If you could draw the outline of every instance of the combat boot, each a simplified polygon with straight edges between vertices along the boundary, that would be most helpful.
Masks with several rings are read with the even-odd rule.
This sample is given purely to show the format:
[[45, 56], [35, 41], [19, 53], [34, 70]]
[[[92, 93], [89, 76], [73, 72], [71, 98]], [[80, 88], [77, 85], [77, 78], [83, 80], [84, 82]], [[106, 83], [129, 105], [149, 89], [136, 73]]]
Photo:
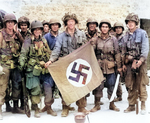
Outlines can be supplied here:
[[100, 97], [95, 97], [95, 106], [89, 111], [91, 112], [95, 112], [99, 110], [100, 110], [101, 106], [100, 108]]
[[0, 104], [0, 120], [2, 120], [3, 119], [2, 114], [2, 106]]
[[124, 109], [124, 113], [129, 113], [127, 112], [135, 111], [135, 105], [129, 105], [129, 106], [125, 111]]
[[46, 104], [42, 110], [40, 110], [40, 112], [44, 112], [47, 111], [47, 107]]
[[120, 110], [120, 109], [116, 107], [113, 101], [111, 103], [110, 101], [109, 109], [112, 110], [119, 112]]
[[145, 105], [145, 101], [142, 101], [141, 104], [141, 112], [139, 112], [143, 115], [147, 114], [146, 113]]
[[61, 115], [63, 117], [67, 117], [69, 113], [69, 106], [65, 105], [63, 105], [63, 109]]
[[39, 118], [40, 118], [40, 116], [39, 109], [37, 104], [33, 104], [35, 112], [34, 115], [34, 117]]
[[12, 112], [13, 108], [11, 107], [9, 102], [5, 102], [6, 106], [6, 112]]
[[24, 99], [21, 99], [21, 106], [20, 107], [23, 111], [25, 109], [24, 106], [25, 108], [24, 103]]
[[115, 102], [122, 101], [122, 97], [118, 96], [120, 97], [115, 98], [114, 101]]
[[12, 112], [12, 113], [16, 113], [25, 114], [25, 111], [19, 108], [18, 105], [18, 99], [17, 101], [13, 101], [13, 105], [14, 105]]
[[51, 106], [47, 106], [47, 114], [49, 114], [53, 116], [57, 116], [57, 113], [52, 110]]

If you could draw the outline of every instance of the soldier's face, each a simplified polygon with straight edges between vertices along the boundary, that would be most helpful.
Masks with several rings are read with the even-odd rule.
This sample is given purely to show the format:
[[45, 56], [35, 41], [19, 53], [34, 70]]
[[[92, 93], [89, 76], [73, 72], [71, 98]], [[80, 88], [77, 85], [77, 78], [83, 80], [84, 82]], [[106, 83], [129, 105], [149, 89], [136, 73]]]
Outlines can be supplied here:
[[136, 27], [136, 22], [134, 21], [128, 21], [127, 27], [131, 30], [135, 29]]
[[116, 34], [121, 34], [123, 31], [122, 27], [116, 27], [115, 30]]
[[44, 27], [44, 32], [49, 32], [49, 25], [45, 24]]
[[20, 26], [22, 32], [26, 32], [27, 30], [27, 24], [26, 23], [22, 23]]
[[89, 27], [88, 25], [90, 31], [95, 31], [96, 27], [96, 23], [89, 23]]
[[51, 29], [53, 32], [57, 32], [59, 28], [59, 25], [60, 24], [56, 23], [51, 25]]
[[73, 30], [71, 29], [75, 29], [75, 24], [76, 24], [74, 19], [71, 19], [67, 21], [67, 25], [68, 29]]
[[34, 29], [33, 33], [35, 37], [39, 37], [42, 33], [42, 32], [41, 28], [38, 28]]
[[7, 21], [6, 24], [6, 28], [11, 29], [13, 29], [15, 24], [15, 22], [13, 21]]
[[106, 23], [102, 24], [101, 28], [100, 29], [103, 34], [107, 34], [109, 32], [109, 28], [108, 24], [104, 24]]

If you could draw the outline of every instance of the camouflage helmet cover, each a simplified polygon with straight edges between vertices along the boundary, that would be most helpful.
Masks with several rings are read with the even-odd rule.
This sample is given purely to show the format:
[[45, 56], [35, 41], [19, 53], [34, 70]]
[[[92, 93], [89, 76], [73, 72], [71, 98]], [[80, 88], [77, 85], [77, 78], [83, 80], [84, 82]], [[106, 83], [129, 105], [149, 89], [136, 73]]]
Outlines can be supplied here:
[[126, 25], [128, 22], [129, 21], [135, 21], [137, 26], [139, 22], [139, 18], [138, 15], [133, 13], [129, 13], [125, 20]]
[[23, 16], [19, 18], [18, 21], [18, 28], [20, 28], [21, 23], [26, 23], [29, 29], [30, 24], [29, 19], [27, 17]]
[[89, 23], [96, 23], [96, 27], [98, 27], [98, 23], [96, 19], [92, 18], [89, 18], [87, 21], [86, 25], [88, 28]]
[[76, 24], [78, 24], [78, 20], [76, 16], [76, 14], [65, 13], [65, 14], [62, 19], [63, 22], [66, 27], [67, 25], [68, 20], [73, 19], [74, 19]]

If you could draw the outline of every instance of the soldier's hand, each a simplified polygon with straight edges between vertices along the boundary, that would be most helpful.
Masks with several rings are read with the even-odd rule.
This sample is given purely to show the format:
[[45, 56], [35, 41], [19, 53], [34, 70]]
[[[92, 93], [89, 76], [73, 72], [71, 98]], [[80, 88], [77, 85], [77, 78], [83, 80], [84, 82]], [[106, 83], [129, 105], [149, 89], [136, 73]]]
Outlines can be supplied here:
[[46, 68], [53, 62], [51, 61], [47, 61], [49, 62], [45, 63], [44, 67]]
[[123, 65], [123, 71], [124, 73], [127, 69], [126, 65]]
[[18, 28], [16, 23], [14, 26], [14, 30], [17, 34], [18, 32]]
[[138, 68], [142, 65], [142, 61], [140, 60], [138, 60], [136, 66]]
[[120, 74], [121, 77], [122, 75], [122, 71], [123, 69], [122, 68], [118, 68], [117, 70]]

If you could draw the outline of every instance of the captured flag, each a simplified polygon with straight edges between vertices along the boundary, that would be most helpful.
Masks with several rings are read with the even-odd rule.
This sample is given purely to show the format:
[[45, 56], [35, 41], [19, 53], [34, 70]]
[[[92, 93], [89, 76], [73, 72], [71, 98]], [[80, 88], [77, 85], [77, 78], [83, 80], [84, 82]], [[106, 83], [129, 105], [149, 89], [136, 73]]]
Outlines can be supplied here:
[[49, 66], [48, 69], [54, 80], [58, 88], [61, 93], [63, 98], [66, 103], [66, 104], [70, 104], [80, 99], [99, 86], [104, 79], [102, 72], [98, 64], [93, 48], [93, 47], [88, 41], [88, 43], [82, 46], [70, 54], [62, 58]]

